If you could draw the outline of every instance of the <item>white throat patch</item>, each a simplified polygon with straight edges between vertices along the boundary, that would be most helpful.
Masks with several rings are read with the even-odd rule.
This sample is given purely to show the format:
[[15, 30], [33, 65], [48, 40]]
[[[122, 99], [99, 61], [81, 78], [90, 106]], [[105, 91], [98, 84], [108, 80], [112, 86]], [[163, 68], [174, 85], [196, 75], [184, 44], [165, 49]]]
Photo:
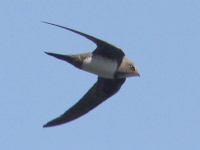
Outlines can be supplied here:
[[108, 59], [100, 56], [94, 56], [92, 57], [87, 57], [83, 62], [83, 70], [99, 75], [101, 77], [107, 78], [111, 78], [112, 79], [114, 74], [117, 69], [117, 61], [111, 60]]

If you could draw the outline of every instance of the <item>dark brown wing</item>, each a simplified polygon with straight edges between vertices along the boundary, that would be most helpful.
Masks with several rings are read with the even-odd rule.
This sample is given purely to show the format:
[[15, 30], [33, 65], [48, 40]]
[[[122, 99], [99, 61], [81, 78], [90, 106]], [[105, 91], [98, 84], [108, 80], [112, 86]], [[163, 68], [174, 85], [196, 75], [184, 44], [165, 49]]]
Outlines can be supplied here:
[[123, 51], [119, 48], [111, 44], [99, 39], [89, 35], [72, 29], [62, 26], [51, 23], [46, 22], [42, 22], [45, 23], [55, 26], [63, 28], [78, 34], [90, 40], [96, 44], [97, 46], [97, 47], [94, 52], [94, 54], [102, 55], [102, 56], [111, 58], [116, 59], [122, 59], [125, 55]]
[[85, 114], [97, 106], [108, 98], [115, 94], [119, 90], [126, 79], [107, 79], [99, 77], [98, 76], [98, 80], [88, 92], [73, 106], [63, 114], [57, 118], [49, 122], [42, 127], [49, 127], [58, 125], [66, 123], [75, 119]]

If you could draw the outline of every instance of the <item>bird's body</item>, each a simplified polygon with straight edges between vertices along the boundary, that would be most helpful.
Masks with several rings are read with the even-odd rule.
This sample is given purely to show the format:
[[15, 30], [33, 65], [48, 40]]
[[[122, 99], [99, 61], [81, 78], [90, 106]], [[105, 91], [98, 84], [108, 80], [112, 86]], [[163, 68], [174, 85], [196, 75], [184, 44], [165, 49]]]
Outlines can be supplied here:
[[85, 37], [94, 42], [98, 47], [92, 52], [80, 54], [70, 55], [65, 55], [46, 52], [45, 53], [52, 56], [62, 60], [66, 61], [71, 64], [78, 68], [91, 73], [98, 75], [98, 80], [88, 92], [73, 106], [62, 115], [59, 117], [47, 123], [44, 127], [48, 127], [62, 124], [73, 120], [83, 115], [91, 110], [111, 96], [115, 94], [120, 88], [125, 81], [126, 77], [139, 76], [138, 71], [134, 63], [127, 58], [122, 50], [115, 46], [96, 38], [81, 32], [65, 27], [50, 23], [45, 22], [45, 23], [60, 27], [71, 31], [81, 35]]
[[106, 78], [113, 79], [114, 77], [114, 73], [116, 72], [117, 68], [117, 61], [115, 60], [110, 60], [106, 58], [99, 56], [95, 56], [93, 57], [86, 57], [88, 58], [84, 59], [83, 64], [83, 70], [93, 73], [101, 77]]

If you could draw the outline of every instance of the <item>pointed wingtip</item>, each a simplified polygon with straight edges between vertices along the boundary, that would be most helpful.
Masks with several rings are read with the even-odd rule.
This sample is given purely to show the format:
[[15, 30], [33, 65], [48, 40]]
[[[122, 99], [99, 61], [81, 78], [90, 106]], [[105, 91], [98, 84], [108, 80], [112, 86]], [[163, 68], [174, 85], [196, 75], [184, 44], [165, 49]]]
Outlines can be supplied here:
[[43, 52], [48, 55], [56, 57], [55, 56], [56, 54], [49, 52]]
[[69, 30], [74, 30], [63, 26], [62, 26], [52, 23], [44, 21], [40, 21], [43, 23], [55, 26], [63, 28]]
[[47, 124], [43, 125], [43, 128], [49, 127], [46, 125]]
[[68, 123], [66, 122], [62, 122], [62, 119], [61, 122], [59, 122], [60, 118], [59, 117], [57, 118], [52, 120], [43, 125], [43, 128], [50, 127], [52, 127], [60, 125], [64, 123]]
[[50, 127], [48, 124], [48, 123], [44, 125], [43, 124], [43, 128]]
[[43, 52], [48, 55], [51, 53], [47, 52]]
[[56, 126], [54, 125], [56, 124], [52, 123], [52, 121], [48, 122], [42, 126], [44, 127], [42, 128], [51, 127]]
[[43, 21], [40, 22], [55, 26], [65, 29], [66, 29], [70, 31], [80, 35], [90, 40], [96, 44], [97, 45], [103, 45], [101, 44], [108, 45], [112, 45], [108, 43], [97, 38], [92, 36], [79, 31], [66, 27], [52, 23]]
[[43, 23], [49, 24], [51, 23], [44, 21], [40, 21]]
[[59, 27], [70, 30], [74, 30], [63, 26], [62, 26], [52, 23], [44, 21], [40, 21], [43, 23], [55, 26]]

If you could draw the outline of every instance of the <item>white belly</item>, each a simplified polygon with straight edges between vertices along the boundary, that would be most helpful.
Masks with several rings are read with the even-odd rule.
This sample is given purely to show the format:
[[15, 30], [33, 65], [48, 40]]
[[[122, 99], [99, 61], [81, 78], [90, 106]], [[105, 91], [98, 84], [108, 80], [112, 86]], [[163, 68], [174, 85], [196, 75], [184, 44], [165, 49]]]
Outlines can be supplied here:
[[102, 57], [98, 56], [94, 57], [87, 57], [83, 62], [83, 70], [96, 74], [101, 77], [107, 78], [111, 78], [112, 79], [115, 72], [117, 68], [117, 62], [112, 60], [106, 59]]

